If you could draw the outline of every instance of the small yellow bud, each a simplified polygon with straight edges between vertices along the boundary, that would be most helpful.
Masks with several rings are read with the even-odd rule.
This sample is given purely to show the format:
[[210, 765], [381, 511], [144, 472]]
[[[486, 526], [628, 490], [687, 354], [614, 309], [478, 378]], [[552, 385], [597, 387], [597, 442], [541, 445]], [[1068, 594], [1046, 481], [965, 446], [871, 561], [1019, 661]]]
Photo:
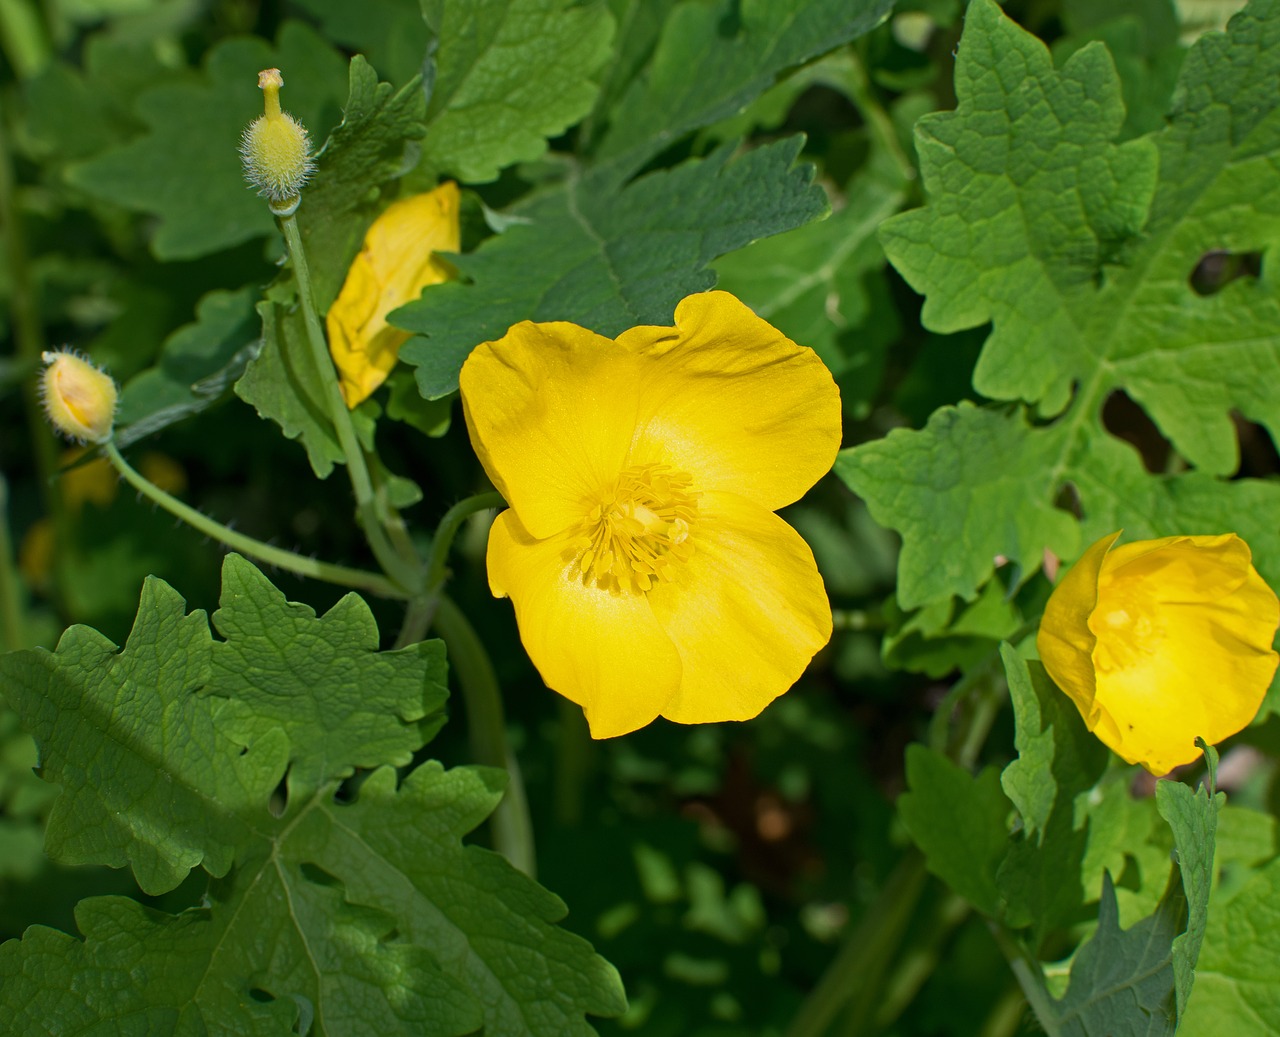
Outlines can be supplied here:
[[69, 349], [55, 352], [46, 351], [41, 355], [46, 365], [41, 377], [40, 392], [47, 416], [55, 428], [69, 439], [99, 443], [108, 440], [112, 433], [117, 400], [117, 388], [111, 377]]
[[280, 109], [279, 93], [284, 81], [279, 69], [267, 69], [259, 73], [258, 86], [264, 93], [264, 114], [253, 121], [242, 135], [240, 152], [246, 178], [268, 202], [270, 210], [278, 216], [288, 216], [298, 207], [300, 191], [314, 170], [309, 136], [306, 129], [294, 118]]

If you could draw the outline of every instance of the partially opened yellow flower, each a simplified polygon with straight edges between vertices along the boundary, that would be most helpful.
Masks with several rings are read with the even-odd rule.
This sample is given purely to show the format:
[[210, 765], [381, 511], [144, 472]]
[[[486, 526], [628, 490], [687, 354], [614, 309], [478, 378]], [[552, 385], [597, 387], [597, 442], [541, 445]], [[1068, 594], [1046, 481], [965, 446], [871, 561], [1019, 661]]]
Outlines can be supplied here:
[[435, 254], [459, 251], [460, 244], [458, 185], [449, 181], [431, 191], [395, 202], [375, 220], [366, 233], [362, 249], [353, 262], [341, 290], [326, 319], [330, 350], [339, 374], [342, 392], [348, 407], [354, 408], [382, 384], [395, 366], [400, 348], [410, 335], [386, 323], [389, 312], [419, 297], [425, 287], [451, 279], [453, 269]]
[[1047, 605], [1037, 639], [1038, 652], [1051, 678], [1072, 698], [1091, 732], [1129, 763], [1139, 763], [1158, 776], [1199, 757], [1195, 738], [1214, 744], [1239, 731], [1254, 718], [1276, 670], [1278, 658], [1271, 645], [1280, 619], [1278, 598], [1253, 567], [1248, 545], [1233, 533], [1214, 536], [1179, 536], [1127, 544], [1113, 549], [1119, 531], [1094, 543], [1055, 589]]
[[612, 341], [573, 324], [523, 322], [500, 340], [477, 346], [461, 370], [461, 392], [471, 440], [487, 472], [510, 505], [492, 526], [486, 559], [492, 593], [512, 598], [523, 643], [547, 685], [583, 707], [594, 738], [634, 731], [660, 715], [684, 724], [749, 719], [791, 686], [831, 634], [831, 609], [810, 549], [773, 511], [799, 498], [833, 463], [842, 431], [839, 395], [830, 374], [812, 350], [794, 344], [728, 293], [711, 292], [687, 297], [676, 310], [676, 327], [636, 327]]

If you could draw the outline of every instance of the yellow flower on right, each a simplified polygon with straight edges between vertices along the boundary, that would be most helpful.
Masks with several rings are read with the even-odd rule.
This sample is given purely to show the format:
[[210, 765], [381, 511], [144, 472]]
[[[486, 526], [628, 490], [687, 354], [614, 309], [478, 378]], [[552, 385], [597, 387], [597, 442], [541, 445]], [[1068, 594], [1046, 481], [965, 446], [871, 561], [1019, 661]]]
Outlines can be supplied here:
[[1037, 638], [1038, 652], [1049, 675], [1074, 702], [1091, 732], [1129, 763], [1139, 763], [1158, 777], [1199, 757], [1197, 736], [1214, 745], [1248, 725], [1258, 710], [1280, 660], [1271, 645], [1280, 619], [1280, 601], [1253, 566], [1249, 546], [1234, 533], [1211, 536], [1178, 536], [1114, 546], [1120, 531], [1096, 541], [1060, 582], [1048, 601]]

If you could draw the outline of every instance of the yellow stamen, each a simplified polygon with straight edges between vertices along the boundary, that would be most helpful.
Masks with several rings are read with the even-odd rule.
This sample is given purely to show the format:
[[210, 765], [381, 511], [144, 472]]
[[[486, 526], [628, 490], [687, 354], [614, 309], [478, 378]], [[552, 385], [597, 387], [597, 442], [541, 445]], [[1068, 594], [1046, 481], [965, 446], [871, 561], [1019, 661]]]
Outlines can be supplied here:
[[593, 505], [581, 521], [574, 542], [577, 567], [582, 579], [611, 590], [646, 593], [658, 582], [672, 582], [679, 565], [692, 556], [691, 524], [696, 520], [698, 495], [690, 490], [691, 477], [661, 464], [640, 464], [627, 469], [600, 502]]

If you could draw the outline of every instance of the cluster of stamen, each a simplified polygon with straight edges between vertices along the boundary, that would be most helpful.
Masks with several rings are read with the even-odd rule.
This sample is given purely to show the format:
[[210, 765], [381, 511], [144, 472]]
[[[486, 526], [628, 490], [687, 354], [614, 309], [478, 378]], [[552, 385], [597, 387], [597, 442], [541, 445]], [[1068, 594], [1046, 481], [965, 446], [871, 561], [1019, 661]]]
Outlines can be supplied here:
[[639, 464], [623, 472], [610, 492], [583, 517], [573, 544], [582, 579], [606, 588], [644, 594], [660, 581], [672, 581], [679, 563], [689, 560], [694, 550], [690, 532], [697, 515], [697, 494], [690, 491], [691, 477], [662, 464]]

